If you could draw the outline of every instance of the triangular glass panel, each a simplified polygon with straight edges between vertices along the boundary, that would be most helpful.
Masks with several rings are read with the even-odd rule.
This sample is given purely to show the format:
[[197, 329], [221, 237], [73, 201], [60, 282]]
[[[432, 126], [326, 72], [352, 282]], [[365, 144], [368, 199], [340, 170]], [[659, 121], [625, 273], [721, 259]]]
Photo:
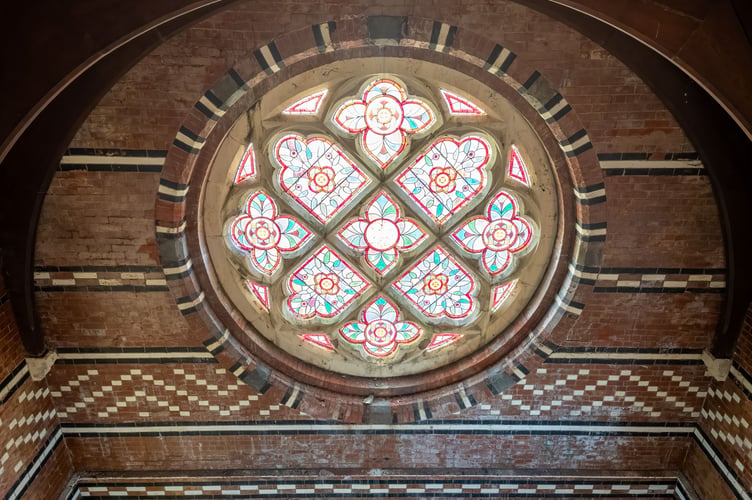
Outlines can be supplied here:
[[283, 112], [283, 114], [302, 115], [313, 115], [317, 114], [328, 91], [326, 88], [305, 97], [297, 101], [288, 107]]
[[511, 147], [508, 175], [514, 179], [529, 187], [530, 185], [526, 167], [519, 151], [513, 144]]
[[246, 284], [248, 288], [261, 303], [268, 312], [269, 309], [269, 300], [268, 287], [261, 285], [255, 283], [251, 281], [247, 281]]
[[331, 343], [326, 335], [320, 334], [302, 334], [301, 338], [305, 341], [330, 351], [334, 351], [335, 349]]
[[510, 282], [503, 285], [498, 286], [494, 288], [493, 293], [491, 311], [492, 312], [496, 311], [509, 296], [510, 296], [517, 284], [518, 280], [514, 280]]
[[436, 334], [428, 345], [425, 350], [430, 351], [443, 347], [456, 341], [460, 339], [464, 335], [456, 333], [445, 333], [441, 334]]
[[235, 184], [241, 183], [247, 179], [255, 177], [256, 173], [256, 165], [255, 154], [253, 144], [250, 144], [243, 156], [236, 173], [234, 181]]
[[456, 94], [444, 89], [441, 89], [441, 93], [451, 114], [456, 115], [472, 115], [481, 116], [486, 114], [484, 110], [470, 101]]

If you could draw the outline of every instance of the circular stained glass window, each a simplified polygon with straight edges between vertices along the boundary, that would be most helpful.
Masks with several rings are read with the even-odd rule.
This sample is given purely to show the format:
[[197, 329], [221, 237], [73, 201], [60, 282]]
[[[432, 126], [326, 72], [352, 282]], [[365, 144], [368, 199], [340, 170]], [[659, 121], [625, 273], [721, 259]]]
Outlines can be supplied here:
[[506, 100], [483, 86], [451, 71], [442, 71], [438, 78], [398, 72], [368, 72], [361, 68], [332, 75], [320, 69], [269, 92], [233, 126], [216, 154], [203, 199], [205, 242], [219, 284], [243, 317], [247, 328], [303, 361], [341, 374], [368, 377], [388, 377], [414, 374], [442, 366], [469, 355], [500, 335], [523, 313], [541, 281], [553, 251], [557, 228], [557, 195], [550, 162], [532, 128]]

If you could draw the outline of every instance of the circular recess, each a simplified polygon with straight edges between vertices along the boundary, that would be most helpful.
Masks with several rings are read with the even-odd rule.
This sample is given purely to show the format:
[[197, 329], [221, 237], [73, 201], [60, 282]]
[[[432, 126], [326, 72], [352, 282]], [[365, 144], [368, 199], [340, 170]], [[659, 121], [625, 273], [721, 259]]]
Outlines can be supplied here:
[[390, 380], [432, 374], [456, 365], [469, 376], [473, 371], [472, 360], [511, 351], [532, 318], [540, 318], [550, 304], [542, 304], [559, 254], [562, 228], [560, 188], [549, 156], [531, 125], [501, 94], [462, 73], [424, 61], [364, 58], [332, 63], [288, 79], [259, 98], [231, 126], [217, 148], [201, 188], [198, 216], [205, 267], [219, 301], [235, 323], [226, 326], [243, 345], [251, 343], [269, 365], [285, 371], [291, 358], [297, 360], [291, 370], [315, 375], [304, 381], [325, 387], [328, 373], [351, 380], [356, 394], [373, 382], [388, 394]]

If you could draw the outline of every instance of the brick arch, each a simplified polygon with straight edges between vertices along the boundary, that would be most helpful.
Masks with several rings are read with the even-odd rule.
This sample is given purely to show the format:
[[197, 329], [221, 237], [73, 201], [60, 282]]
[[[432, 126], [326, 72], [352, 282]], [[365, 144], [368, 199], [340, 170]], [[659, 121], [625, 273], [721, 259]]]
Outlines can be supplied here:
[[[544, 341], [554, 328], [571, 328], [585, 306], [583, 298], [594, 283], [583, 271], [586, 266], [599, 266], [606, 233], [606, 196], [601, 169], [584, 127], [562, 95], [548, 83], [544, 76], [506, 47], [458, 27], [422, 18], [355, 17], [316, 25], [287, 34], [255, 50], [251, 56], [238, 62], [199, 99], [184, 120], [169, 151], [162, 171], [156, 208], [156, 224], [162, 265], [179, 310], [196, 332], [205, 332], [207, 349], [243, 381], [261, 392], [273, 392], [281, 403], [315, 417], [353, 422], [407, 422], [436, 418], [473, 406], [499, 393], [522, 378], [554, 352], [557, 347]], [[199, 255], [197, 218], [199, 190], [190, 191], [191, 182], [203, 177], [211, 162], [213, 152], [236, 119], [263, 94], [287, 78], [323, 64], [344, 59], [379, 56], [416, 58], [461, 69], [505, 96], [530, 122], [547, 149], [560, 179], [563, 220], [569, 220], [576, 231], [563, 231], [558, 245], [559, 265], [549, 271], [548, 279], [559, 285], [544, 292], [538, 300], [551, 306], [534, 318], [518, 318], [513, 324], [520, 333], [515, 338], [516, 346], [503, 356], [474, 355], [463, 363], [483, 366], [476, 374], [463, 379], [459, 369], [451, 377], [441, 373], [428, 374], [429, 383], [410, 376], [404, 387], [405, 396], [379, 398], [364, 404], [364, 394], [348, 395], [338, 391], [346, 382], [335, 377], [329, 381], [333, 391], [302, 383], [259, 360], [257, 348], [239, 343], [224, 325], [229, 318], [215, 307], [219, 302], [204, 294], [201, 283], [210, 281], [199, 265], [195, 270], [190, 255]], [[502, 350], [502, 340], [497, 339], [489, 345], [492, 352]]]

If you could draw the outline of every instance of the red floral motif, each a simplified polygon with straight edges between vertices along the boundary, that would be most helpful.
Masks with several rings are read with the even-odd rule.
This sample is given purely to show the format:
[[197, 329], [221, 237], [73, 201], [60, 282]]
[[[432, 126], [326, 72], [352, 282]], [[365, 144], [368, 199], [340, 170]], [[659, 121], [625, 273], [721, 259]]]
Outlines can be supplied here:
[[430, 183], [429, 184], [429, 189], [435, 193], [452, 193], [455, 189], [456, 185], [455, 180], [457, 176], [457, 171], [452, 167], [439, 167], [431, 170], [429, 174]]
[[446, 293], [448, 288], [447, 286], [448, 278], [445, 274], [429, 274], [424, 278], [423, 285], [423, 292], [428, 295], [442, 295]]
[[362, 322], [349, 322], [340, 329], [341, 336], [347, 341], [354, 344], [361, 344], [366, 354], [379, 358], [384, 358], [396, 352], [399, 344], [412, 344], [422, 335], [422, 329], [415, 323], [408, 321], [399, 321], [399, 314], [395, 306], [383, 296], [378, 296], [362, 313]]
[[514, 262], [514, 255], [523, 252], [530, 247], [533, 236], [533, 229], [526, 219], [518, 215], [520, 210], [515, 199], [508, 193], [501, 191], [488, 205], [486, 217], [475, 217], [469, 220], [452, 233], [452, 238], [465, 250], [473, 254], [482, 254], [482, 268], [492, 277], [511, 272]]
[[321, 192], [325, 192], [329, 193], [333, 191], [335, 187], [334, 178], [336, 177], [333, 169], [329, 167], [322, 167], [314, 166], [307, 172], [308, 180], [308, 186], [311, 191], [315, 193]]
[[344, 131], [353, 134], [360, 134], [359, 145], [366, 155], [380, 167], [384, 169], [407, 149], [407, 134], [414, 134], [428, 130], [437, 120], [434, 112], [428, 104], [417, 98], [409, 98], [403, 85], [391, 79], [379, 79], [368, 84], [362, 89], [362, 98], [348, 100], [340, 105], [333, 117], [334, 124]]
[[325, 273], [319, 273], [314, 276], [315, 292], [320, 295], [335, 295], [339, 293], [339, 276], [333, 273], [329, 274]]
[[295, 218], [279, 214], [276, 204], [264, 191], [257, 191], [249, 197], [244, 213], [234, 219], [230, 225], [230, 235], [235, 246], [242, 251], [249, 253], [250, 262], [253, 269], [266, 275], [271, 275], [279, 268], [282, 254], [295, 254], [311, 236], [310, 231], [298, 222]]

